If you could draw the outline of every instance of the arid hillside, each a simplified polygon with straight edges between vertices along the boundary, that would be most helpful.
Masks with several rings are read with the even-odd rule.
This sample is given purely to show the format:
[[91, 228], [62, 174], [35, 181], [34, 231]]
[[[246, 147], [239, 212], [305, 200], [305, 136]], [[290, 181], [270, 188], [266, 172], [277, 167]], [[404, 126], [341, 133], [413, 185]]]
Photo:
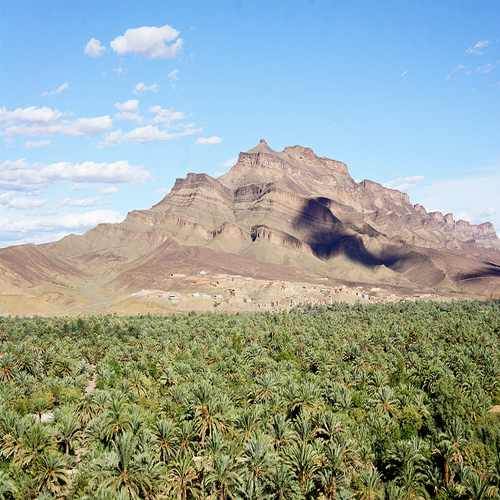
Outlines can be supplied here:
[[[386, 188], [367, 179], [357, 184], [350, 176], [344, 163], [316, 156], [311, 149], [295, 146], [276, 153], [262, 140], [254, 149], [240, 155], [237, 164], [226, 174], [217, 179], [205, 174], [188, 174], [185, 179], [178, 179], [168, 195], [149, 210], [132, 211], [121, 224], [102, 224], [80, 236], [70, 235], [57, 242], [43, 245], [26, 245], [0, 249], [0, 314], [38, 314], [119, 313], [162, 312], [185, 308], [194, 309], [213, 307], [213, 302], [228, 310], [246, 310], [253, 305], [289, 303], [307, 299], [274, 292], [257, 302], [258, 293], [247, 286], [244, 293], [230, 286], [211, 293], [219, 280], [247, 278], [259, 283], [259, 290], [266, 281], [282, 290], [288, 288], [283, 283], [323, 284], [325, 301], [334, 300], [331, 290], [340, 287], [386, 290], [385, 297], [483, 298], [500, 298], [500, 242], [490, 222], [476, 226], [464, 221], [455, 221], [452, 214], [429, 213], [420, 205], [412, 205], [407, 194]], [[186, 297], [201, 293], [211, 299], [198, 306], [196, 301], [171, 300], [179, 293]], [[156, 303], [145, 303], [146, 290], [156, 290]], [[211, 280], [198, 280], [200, 273]]]

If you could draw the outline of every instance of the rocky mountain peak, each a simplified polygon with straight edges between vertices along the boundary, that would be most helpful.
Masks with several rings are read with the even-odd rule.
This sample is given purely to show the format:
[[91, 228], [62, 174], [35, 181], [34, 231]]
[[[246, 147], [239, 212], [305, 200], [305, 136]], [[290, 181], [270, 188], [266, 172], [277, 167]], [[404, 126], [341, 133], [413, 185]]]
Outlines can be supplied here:
[[150, 209], [131, 211], [123, 223], [100, 225], [81, 236], [71, 235], [58, 242], [42, 246], [33, 245], [0, 249], [0, 288], [17, 287], [30, 297], [37, 293], [37, 312], [44, 311], [48, 297], [61, 304], [93, 301], [95, 292], [106, 299], [111, 292], [126, 302], [137, 290], [172, 286], [166, 277], [178, 273], [196, 275], [201, 268], [231, 275], [253, 276], [258, 268], [264, 280], [272, 276], [303, 276], [308, 273], [315, 278], [402, 287], [406, 290], [425, 290], [443, 294], [456, 293], [469, 297], [500, 298], [500, 242], [490, 222], [476, 226], [464, 221], [455, 221], [452, 214], [430, 213], [421, 205], [412, 205], [407, 194], [368, 180], [357, 183], [350, 176], [344, 163], [316, 155], [312, 149], [298, 145], [276, 152], [263, 139], [254, 148], [240, 154], [237, 164], [227, 173], [216, 179], [204, 173], [190, 173], [178, 180], [164, 199]]

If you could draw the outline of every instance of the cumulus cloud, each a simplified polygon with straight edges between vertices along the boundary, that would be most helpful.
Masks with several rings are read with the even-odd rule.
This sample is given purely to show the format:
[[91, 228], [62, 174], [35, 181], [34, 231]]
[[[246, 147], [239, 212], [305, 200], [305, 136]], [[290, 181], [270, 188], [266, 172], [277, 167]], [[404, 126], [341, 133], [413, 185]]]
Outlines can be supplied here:
[[76, 137], [88, 136], [93, 135], [97, 135], [111, 128], [112, 124], [112, 120], [107, 114], [106, 116], [87, 118], [80, 118], [76, 120], [62, 120], [57, 123], [51, 124], [47, 124], [37, 123], [31, 126], [24, 124], [12, 126], [5, 129], [4, 133], [9, 136], [43, 136], [66, 135]]
[[0, 218], [0, 225], [2, 228], [0, 235], [1, 246], [27, 243], [32, 242], [37, 243], [41, 243], [58, 240], [70, 232], [78, 233], [82, 233], [102, 223], [118, 223], [123, 221], [125, 217], [119, 213], [113, 210], [94, 210], [83, 213], [72, 213], [55, 218], [50, 216], [36, 217], [23, 217], [22, 219], [6, 218]]
[[413, 188], [418, 184], [424, 181], [426, 177], [419, 175], [415, 176], [401, 177], [395, 180], [389, 181], [381, 184], [387, 188], [394, 189], [405, 192]]
[[178, 79], [178, 75], [179, 71], [178, 69], [174, 69], [174, 70], [170, 72], [168, 76], [171, 82], [179, 80]]
[[491, 44], [491, 42], [486, 40], [482, 41], [480, 41], [466, 50], [465, 54], [483, 55], [485, 53], [481, 50]]
[[171, 109], [163, 109], [158, 105], [149, 107], [148, 112], [156, 116], [152, 120], [152, 124], [163, 123], [171, 123], [172, 121], [184, 119], [184, 114], [181, 112], [176, 112]]
[[459, 65], [453, 69], [446, 77], [447, 80], [454, 80], [462, 77], [471, 75], [471, 71], [470, 70], [466, 70], [464, 66], [463, 65]]
[[134, 121], [137, 123], [142, 123], [143, 119], [139, 114], [138, 109], [139, 101], [134, 99], [131, 99], [121, 104], [116, 102], [115, 108], [121, 111], [115, 115], [115, 119], [120, 120], [129, 120]]
[[201, 145], [211, 145], [220, 144], [223, 140], [222, 138], [215, 136], [213, 136], [208, 138], [202, 137], [196, 140], [196, 144]]
[[105, 51], [106, 51], [106, 47], [100, 44], [102, 43], [97, 39], [93, 38], [92, 38], [90, 40], [84, 47], [85, 54], [93, 58], [102, 56]]
[[[128, 29], [125, 34], [116, 38], [110, 43], [110, 47], [119, 55], [124, 55], [128, 53], [133, 53], [150, 59], [159, 58], [175, 58], [182, 48], [183, 40], [177, 36], [181, 33], [168, 25], [162, 27], [146, 26], [138, 28]], [[177, 39], [173, 44], [167, 45], [175, 39]]]
[[156, 83], [149, 86], [146, 86], [143, 82], [139, 82], [135, 87], [132, 93], [137, 94], [141, 94], [146, 91], [148, 91], [157, 92], [158, 88], [158, 86]]
[[48, 203], [48, 199], [36, 199], [24, 197], [15, 197], [14, 192], [10, 191], [0, 195], [0, 204], [8, 208], [18, 210], [29, 210], [42, 207]]
[[120, 191], [116, 186], [111, 186], [104, 188], [100, 188], [99, 190], [102, 194], [107, 195], [116, 193]]
[[116, 103], [115, 106], [116, 109], [124, 111], [134, 112], [138, 110], [139, 102], [139, 101], [135, 99], [131, 99], [123, 103]]
[[26, 108], [18, 108], [13, 111], [7, 111], [5, 107], [0, 108], [0, 122], [17, 122], [22, 121], [37, 124], [49, 124], [54, 122], [59, 119], [62, 115], [60, 111], [45, 107], [39, 108], [35, 106], [31, 106]]
[[34, 149], [46, 146], [51, 144], [51, 142], [48, 138], [47, 140], [33, 141], [26, 141], [25, 145], [25, 149]]
[[142, 168], [131, 165], [125, 160], [112, 163], [98, 163], [91, 161], [78, 164], [62, 162], [45, 165], [29, 163], [24, 159], [13, 161], [6, 161], [0, 165], [0, 189], [8, 191], [22, 191], [27, 192], [46, 188], [62, 182], [112, 184], [128, 183], [137, 184], [142, 183], [151, 178], [151, 174]]
[[138, 127], [129, 132], [124, 132], [120, 129], [116, 131], [108, 133], [103, 142], [99, 144], [99, 147], [109, 146], [111, 145], [115, 146], [125, 142], [139, 144], [149, 143], [155, 141], [162, 141], [176, 139], [180, 137], [191, 135], [199, 133], [203, 130], [202, 128], [196, 129], [191, 128], [181, 132], [170, 133], [170, 132], [163, 130], [159, 130], [157, 126], [152, 125], [148, 125], [143, 127]]
[[47, 92], [47, 91], [42, 94], [42, 97], [48, 97], [59, 94], [65, 90], [70, 88], [68, 82], [65, 82], [56, 89], [50, 92]]
[[73, 200], [69, 198], [64, 199], [60, 203], [61, 206], [82, 207], [87, 208], [105, 204], [109, 204], [109, 202], [103, 202], [99, 201], [101, 200], [100, 195], [95, 197], [86, 199], [77, 199]]
[[233, 158], [228, 160], [221, 165], [222, 168], [230, 168], [236, 164], [238, 160], [237, 158]]

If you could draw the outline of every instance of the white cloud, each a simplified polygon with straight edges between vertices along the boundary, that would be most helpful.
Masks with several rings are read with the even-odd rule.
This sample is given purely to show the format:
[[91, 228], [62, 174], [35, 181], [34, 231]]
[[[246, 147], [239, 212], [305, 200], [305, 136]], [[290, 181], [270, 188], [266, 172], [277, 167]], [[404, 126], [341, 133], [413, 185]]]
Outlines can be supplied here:
[[47, 140], [33, 141], [26, 141], [25, 145], [25, 149], [34, 149], [46, 146], [51, 144], [51, 142], [48, 138]]
[[13, 139], [9, 137], [5, 137], [4, 140], [4, 147], [7, 148], [12, 148], [14, 147], [14, 143]]
[[180, 137], [191, 135], [199, 133], [203, 130], [202, 128], [196, 129], [191, 128], [181, 132], [172, 133], [165, 131], [160, 131], [157, 126], [149, 125], [142, 127], [138, 127], [129, 132], [124, 132], [120, 129], [116, 131], [108, 133], [104, 141], [98, 145], [102, 147], [110, 145], [118, 145], [125, 142], [140, 144], [149, 143], [155, 141], [160, 141], [176, 139]]
[[487, 46], [491, 44], [491, 42], [486, 40], [484, 41], [480, 41], [478, 42], [473, 46], [466, 50], [465, 54], [483, 55], [482, 49]]
[[178, 75], [179, 71], [178, 69], [174, 69], [174, 70], [170, 72], [168, 76], [171, 82], [179, 80], [178, 79]]
[[476, 72], [486, 73], [486, 74], [491, 72], [500, 62], [500, 60], [493, 64], [488, 64], [484, 66], [476, 68]]
[[495, 208], [491, 207], [479, 213], [474, 214], [474, 216], [480, 219], [486, 218], [487, 219], [488, 219], [494, 216], [496, 213], [497, 212]]
[[407, 70], [405, 71], [401, 74], [402, 77], [406, 75], [407, 74]]
[[221, 165], [222, 168], [230, 168], [236, 164], [238, 160], [237, 158], [233, 158], [228, 160]]
[[121, 222], [126, 218], [114, 210], [98, 210], [89, 212], [81, 214], [70, 214], [56, 219], [57, 226], [67, 229], [79, 230], [92, 228], [101, 223], [116, 223]]
[[196, 140], [196, 144], [201, 145], [211, 145], [220, 144], [223, 140], [222, 138], [215, 136], [213, 136], [208, 138], [202, 137]]
[[[83, 207], [85, 208], [94, 207], [99, 205], [103, 205], [103, 202], [99, 201], [102, 199], [98, 196], [93, 198], [83, 199], [78, 199], [72, 200], [68, 197], [60, 202], [61, 206]], [[109, 204], [109, 201], [104, 203]]]
[[106, 47], [101, 45], [101, 43], [98, 39], [92, 38], [90, 40], [84, 47], [85, 54], [93, 58], [102, 56], [105, 51], [106, 51]]
[[453, 69], [446, 77], [447, 80], [454, 80], [462, 77], [471, 75], [471, 71], [470, 70], [466, 70], [464, 66], [463, 65], [459, 65]]
[[109, 45], [117, 54], [122, 55], [129, 53], [137, 54], [150, 59], [159, 58], [175, 58], [182, 48], [183, 40], [179, 38], [171, 45], [166, 44], [171, 42], [179, 36], [180, 32], [168, 25], [162, 27], [146, 26], [138, 28], [128, 29], [125, 34], [114, 39]]
[[139, 102], [138, 100], [134, 99], [130, 99], [123, 103], [122, 104], [118, 103], [115, 104], [115, 108], [122, 111], [126, 111], [133, 112], [138, 110]]
[[112, 119], [107, 115], [105, 116], [90, 118], [81, 118], [72, 121], [68, 120], [63, 120], [57, 123], [49, 125], [47, 124], [36, 124], [32, 126], [28, 126], [24, 124], [9, 127], [5, 129], [5, 134], [9, 136], [43, 136], [66, 135], [78, 137], [93, 135], [97, 135], [111, 128], [112, 124]]
[[167, 110], [169, 109], [163, 109], [158, 105], [153, 106], [149, 107], [148, 112], [155, 115], [152, 121], [153, 124], [162, 123], [169, 123], [176, 120], [180, 120], [184, 119], [184, 114], [181, 112], [174, 112], [173, 109]]
[[135, 87], [132, 93], [137, 94], [141, 94], [146, 91], [148, 91], [157, 92], [158, 88], [158, 86], [156, 83], [149, 86], [146, 86], [143, 82], [139, 82]]
[[121, 191], [115, 186], [110, 186], [108, 187], [99, 189], [100, 192], [105, 195], [113, 194]]
[[55, 218], [50, 216], [40, 217], [24, 217], [20, 219], [6, 218], [0, 219], [0, 227], [2, 227], [2, 231], [0, 235], [1, 246], [15, 245], [33, 242], [38, 244], [51, 241], [56, 241], [71, 232], [80, 234], [102, 223], [120, 223], [126, 218], [114, 210], [95, 210], [83, 213], [72, 213]]
[[414, 176], [401, 177], [395, 180], [389, 181], [381, 184], [387, 188], [394, 189], [405, 192], [415, 187], [419, 183], [423, 182], [425, 180], [425, 176], [418, 175]]
[[19, 210], [29, 210], [41, 207], [47, 204], [48, 200], [46, 199], [37, 199], [22, 197], [15, 197], [14, 192], [10, 191], [0, 195], [0, 204], [8, 208]]
[[63, 91], [70, 88], [68, 82], [65, 82], [56, 89], [50, 92], [47, 92], [47, 91], [42, 94], [42, 97], [48, 97], [59, 94]]
[[16, 122], [21, 121], [38, 124], [49, 124], [54, 122], [59, 119], [62, 115], [60, 111], [45, 107], [39, 108], [35, 106], [31, 106], [27, 108], [18, 108], [13, 111], [7, 111], [5, 107], [0, 108], [0, 122]]
[[14, 161], [8, 161], [0, 164], [0, 189], [8, 191], [31, 191], [46, 188], [62, 182], [87, 183], [111, 183], [115, 184], [126, 183], [139, 184], [151, 178], [151, 174], [142, 168], [130, 165], [127, 160], [110, 163], [85, 162], [80, 164], [74, 164], [67, 162], [63, 162], [46, 165], [28, 163], [25, 159]]
[[139, 124], [142, 123], [143, 119], [139, 114], [138, 109], [139, 101], [134, 99], [132, 99], [127, 101], [122, 104], [118, 103], [115, 104], [115, 108], [122, 112], [115, 114], [115, 119], [120, 120], [129, 120], [134, 121]]

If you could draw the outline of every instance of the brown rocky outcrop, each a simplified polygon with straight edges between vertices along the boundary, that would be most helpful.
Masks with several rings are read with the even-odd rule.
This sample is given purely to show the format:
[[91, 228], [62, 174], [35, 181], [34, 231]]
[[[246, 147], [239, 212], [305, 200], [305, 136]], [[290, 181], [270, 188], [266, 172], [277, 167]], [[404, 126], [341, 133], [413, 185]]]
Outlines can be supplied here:
[[500, 242], [490, 222], [476, 226], [464, 221], [455, 221], [452, 214], [429, 213], [420, 204], [412, 205], [407, 194], [368, 180], [357, 183], [350, 176], [345, 163], [317, 156], [310, 148], [295, 145], [277, 153], [262, 140], [255, 148], [240, 154], [237, 164], [226, 174], [216, 179], [206, 174], [190, 174], [177, 181], [169, 193], [151, 209], [131, 211], [121, 224], [102, 224], [80, 236], [71, 235], [57, 242], [41, 246], [27, 245], [0, 250], [0, 266], [5, 286], [20, 287], [34, 294], [51, 293], [64, 294], [64, 287], [79, 296], [83, 305], [88, 296], [102, 294], [103, 300], [150, 286], [161, 275], [209, 267], [240, 275], [253, 272], [252, 267], [273, 275], [305, 273], [344, 279], [350, 275], [369, 283], [381, 282], [409, 287], [427, 287], [437, 293], [455, 291], [477, 297], [500, 297]]

